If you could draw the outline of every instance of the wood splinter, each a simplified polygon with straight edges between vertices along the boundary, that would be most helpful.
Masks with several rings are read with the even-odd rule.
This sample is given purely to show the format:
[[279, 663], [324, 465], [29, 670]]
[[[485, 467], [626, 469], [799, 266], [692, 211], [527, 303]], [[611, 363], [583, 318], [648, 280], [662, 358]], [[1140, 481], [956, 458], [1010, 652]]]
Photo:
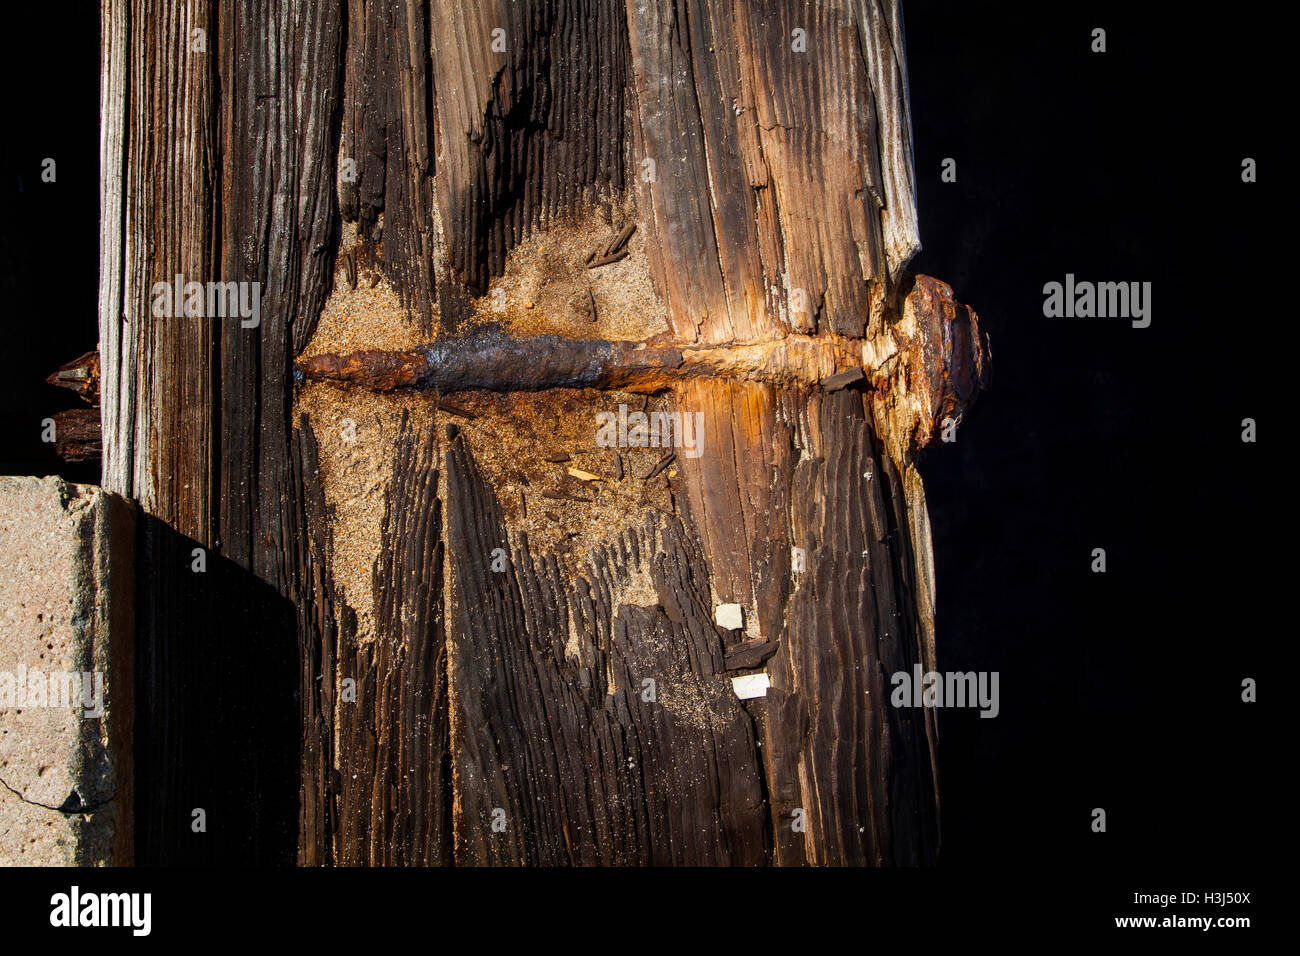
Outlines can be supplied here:
[[636, 223], [634, 222], [626, 225], [604, 249], [599, 255], [594, 251], [587, 257], [586, 264], [587, 268], [592, 269], [619, 261], [626, 257], [629, 253], [626, 247], [627, 242], [636, 230]]
[[102, 457], [101, 413], [99, 408], [101, 371], [99, 352], [96, 348], [61, 366], [45, 379], [49, 384], [71, 390], [93, 407], [87, 408], [74, 408], [53, 413], [55, 453], [65, 462], [76, 463], [95, 461]]

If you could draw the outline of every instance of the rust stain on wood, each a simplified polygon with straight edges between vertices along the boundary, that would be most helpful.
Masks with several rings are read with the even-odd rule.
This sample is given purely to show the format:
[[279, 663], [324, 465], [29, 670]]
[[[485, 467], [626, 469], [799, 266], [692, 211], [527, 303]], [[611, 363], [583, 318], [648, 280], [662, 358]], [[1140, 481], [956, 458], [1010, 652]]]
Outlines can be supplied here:
[[573, 339], [550, 334], [515, 339], [492, 325], [466, 335], [442, 337], [427, 346], [401, 351], [368, 350], [342, 354], [324, 353], [300, 358], [295, 366], [299, 379], [343, 381], [376, 390], [430, 389], [442, 394], [469, 390], [540, 391], [555, 388], [589, 388], [654, 393], [691, 378], [727, 377], [778, 385], [798, 385], [836, 391], [863, 381], [871, 392], [876, 427], [889, 435], [890, 451], [900, 463], [935, 440], [945, 419], [959, 420], [987, 381], [991, 355], [974, 310], [957, 302], [947, 284], [924, 275], [915, 276], [898, 315], [886, 311], [864, 339], [796, 334], [763, 342], [701, 346], [675, 342], [667, 335], [640, 342]]

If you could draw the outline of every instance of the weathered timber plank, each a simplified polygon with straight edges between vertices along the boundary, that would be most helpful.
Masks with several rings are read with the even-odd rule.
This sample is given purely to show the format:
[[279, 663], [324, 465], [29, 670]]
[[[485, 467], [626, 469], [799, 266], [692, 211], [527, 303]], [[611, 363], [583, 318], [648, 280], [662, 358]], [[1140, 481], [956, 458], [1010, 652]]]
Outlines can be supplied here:
[[[679, 410], [704, 414], [704, 454], [680, 460], [684, 519], [698, 533], [719, 603], [740, 603], [755, 620], [751, 635], [780, 645], [765, 665], [773, 687], [749, 707], [762, 714], [765, 768], [778, 864], [915, 864], [935, 861], [937, 850], [937, 803], [932, 763], [933, 727], [918, 713], [888, 705], [889, 675], [930, 659], [929, 634], [911, 596], [916, 586], [912, 538], [897, 470], [875, 440], [861, 394], [847, 390], [830, 393], [777, 392], [764, 385], [700, 380], [683, 386], [675, 398]], [[795, 546], [805, 551], [806, 571], [793, 571], [791, 551]], [[807, 829], [792, 828], [797, 815]]]
[[430, 20], [426, 4], [385, 0], [364, 0], [346, 5], [348, 40], [345, 56], [343, 111], [339, 158], [338, 194], [344, 222], [355, 223], [363, 257], [372, 257], [412, 309], [422, 329], [432, 332], [438, 286], [434, 261], [445, 257], [437, 228], [434, 189], [434, 124], [429, 30], [443, 25]]
[[[814, 402], [809, 409], [809, 434], [817, 450], [796, 469], [793, 480], [792, 541], [806, 542], [808, 571], [791, 598], [785, 642], [769, 666], [776, 689], [797, 688], [797, 694], [773, 693], [766, 752], [774, 775], [789, 771], [781, 765], [792, 761], [809, 823], [797, 855], [811, 863], [925, 864], [937, 861], [938, 837], [936, 782], [932, 776], [931, 750], [936, 746], [923, 711], [894, 708], [889, 702], [890, 676], [925, 660], [925, 634], [914, 605], [914, 565], [901, 485], [895, 466], [875, 442], [860, 396], [841, 391]], [[802, 724], [802, 737], [789, 732]]]
[[[148, 688], [144, 860], [285, 859], [283, 766], [301, 770], [298, 860], [307, 864], [518, 863], [912, 863], [935, 859], [934, 718], [886, 705], [888, 673], [934, 660], [933, 581], [923, 494], [910, 457], [949, 402], [948, 360], [971, 350], [940, 324], [942, 363], [898, 328], [900, 270], [917, 246], [901, 25], [896, 3], [784, 3], [761, 11], [704, 0], [464, 4], [365, 0], [307, 5], [237, 0], [169, 6], [105, 4], [101, 345], [104, 350], [105, 481], [144, 504], [142, 685]], [[291, 429], [292, 363], [313, 333], [343, 245], [349, 283], [376, 269], [397, 289], [423, 334], [456, 332], [513, 249], [538, 228], [559, 229], [596, 203], [646, 245], [670, 316], [665, 352], [738, 342], [737, 350], [684, 357], [730, 375], [672, 384], [670, 407], [704, 416], [704, 457], [664, 454], [584, 485], [571, 476], [527, 498], [465, 443], [404, 420], [391, 456], [373, 475], [385, 501], [364, 601], [356, 595], [357, 529], [342, 526], [320, 470], [328, 459], [309, 420]], [[799, 387], [842, 371], [838, 355], [790, 352], [789, 331], [873, 339], [880, 369], [908, 368], [930, 389], [920, 421], [895, 422], [887, 392], [908, 382], [872, 379], [869, 407], [856, 388], [822, 396]], [[260, 283], [260, 323], [154, 320], [148, 289], [176, 275]], [[239, 783], [182, 761], [187, 741], [212, 733], [215, 720], [269, 742], [254, 755], [228, 754]], [[574, 551], [583, 509], [605, 507], [609, 481], [641, 483], [641, 502]], [[262, 835], [224, 843], [189, 836], [184, 815], [204, 800]], [[210, 713], [180, 705], [173, 688], [200, 680], [230, 683], [254, 662], [266, 671], [251, 684], [214, 691]], [[461, 419], [490, 436], [495, 416], [546, 413], [546, 404], [487, 406], [467, 393]], [[283, 666], [295, 666], [284, 636], [297, 633], [302, 733], [286, 732]], [[559, 510], [547, 543], [532, 543], [503, 508]], [[729, 676], [762, 666], [773, 681], [767, 697], [738, 702]], [[552, 426], [567, 435], [592, 434], [589, 411], [555, 399]], [[744, 604], [747, 630], [719, 631], [714, 606]], [[187, 559], [198, 546], [217, 572], [197, 587]], [[186, 44], [195, 27], [207, 30], [206, 56]], [[791, 571], [791, 546], [806, 548], [807, 571]], [[774, 367], [765, 352], [776, 338], [787, 343]], [[935, 316], [949, 308], [942, 291], [928, 296]], [[509, 555], [508, 571], [492, 571], [496, 547]], [[808, 829], [788, 826], [797, 807]]]
[[[138, 856], [142, 862], [277, 862], [291, 860], [300, 731], [292, 698], [295, 616], [289, 597], [297, 533], [290, 454], [291, 357], [310, 334], [332, 276], [337, 213], [333, 192], [342, 30], [339, 4], [137, 2], [104, 4], [102, 249], [100, 319], [106, 487], [138, 500], [142, 508], [137, 662], [140, 670]], [[155, 283], [174, 283], [257, 282], [258, 314], [253, 324], [213, 315], [163, 317], [153, 313]], [[195, 807], [209, 814], [206, 833], [191, 828]], [[192, 754], [213, 739], [224, 741], [199, 761]], [[205, 699], [186, 697], [199, 685], [213, 688]]]
[[307, 866], [333, 865], [341, 858], [335, 835], [340, 832], [339, 818], [337, 754], [335, 724], [339, 686], [338, 647], [356, 627], [343, 616], [330, 570], [330, 530], [325, 495], [319, 471], [319, 453], [312, 425], [303, 420], [293, 432], [294, 498], [297, 511], [295, 525], [302, 530], [296, 539], [294, 602], [297, 609], [301, 709], [302, 713], [301, 786], [297, 863]]
[[506, 252], [540, 224], [571, 214], [623, 187], [625, 171], [624, 140], [627, 39], [625, 18], [614, 0], [561, 0], [465, 5], [433, 0], [430, 18], [445, 27], [433, 31], [433, 73], [439, 135], [438, 189], [442, 221], [450, 246], [449, 272], [462, 287], [481, 295], [490, 276], [502, 273]]
[[320, 453], [313, 428], [304, 418], [294, 435], [307, 531], [300, 610], [304, 710], [302, 827], [299, 860], [305, 864], [368, 865], [437, 865], [451, 863], [451, 780], [446, 653], [442, 618], [444, 552], [435, 437], [401, 417], [373, 572], [375, 607], [372, 633], [360, 633], [356, 614], [339, 593], [330, 572], [334, 547], [331, 518], [319, 469]]
[[[358, 721], [367, 720], [375, 732], [376, 762], [371, 800], [371, 832], [385, 835], [381, 844], [371, 838], [366, 842], [383, 853], [368, 863], [433, 865], [451, 863], [452, 832], [447, 665], [442, 607], [444, 564], [441, 505], [438, 496], [438, 443], [433, 434], [414, 434], [404, 417], [383, 525], [380, 557], [375, 570], [377, 637], [373, 645], [374, 704], [362, 699]], [[348, 753], [343, 764], [344, 778], [355, 755]]]
[[[457, 800], [456, 853], [457, 863], [754, 865], [767, 861], [766, 809], [752, 721], [738, 703], [724, 674], [722, 641], [710, 618], [705, 567], [677, 520], [650, 512], [643, 525], [625, 528], [579, 570], [557, 555], [533, 556], [525, 536], [513, 544], [508, 572], [492, 572], [492, 549], [508, 539], [496, 496], [478, 472], [462, 437], [447, 448], [448, 542], [452, 555], [449, 630]], [[653, 579], [649, 604], [624, 603], [617, 598], [634, 576], [647, 574]], [[646, 679], [654, 681], [654, 700], [645, 700]]]
[[768, 337], [782, 329], [861, 336], [869, 315], [880, 310], [903, 265], [918, 247], [908, 112], [901, 54], [901, 21], [896, 4], [781, 3], [756, 12], [747, 6], [683, 0], [670, 6], [628, 3], [639, 137], [634, 160], [655, 159], [655, 180], [637, 179], [640, 209], [648, 211], [657, 241], [651, 252], [657, 281], [669, 305], [673, 331], [681, 340], [712, 343]]
[[104, 4], [102, 176], [101, 279], [100, 326], [104, 420], [104, 482], [106, 488], [137, 500], [147, 512], [163, 515], [181, 533], [210, 541], [213, 528], [210, 512], [215, 370], [210, 358], [214, 331], [208, 324], [154, 319], [150, 313], [152, 283], [173, 281], [176, 274], [204, 282], [213, 272], [211, 186], [216, 173], [212, 145], [215, 135], [213, 58], [190, 47], [190, 30], [211, 28], [208, 5], [196, 2], [175, 4], [138, 0]]

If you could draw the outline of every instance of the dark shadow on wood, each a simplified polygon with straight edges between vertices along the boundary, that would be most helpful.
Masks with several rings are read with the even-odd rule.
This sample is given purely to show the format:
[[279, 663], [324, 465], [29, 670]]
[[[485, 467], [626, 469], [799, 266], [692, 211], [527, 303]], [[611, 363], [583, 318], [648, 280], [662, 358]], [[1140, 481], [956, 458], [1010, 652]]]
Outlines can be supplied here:
[[[136, 769], [136, 862], [141, 865], [292, 865], [295, 859], [299, 780], [299, 682], [294, 610], [290, 602], [245, 569], [212, 551], [205, 551], [206, 571], [192, 570], [199, 544], [149, 515], [142, 515], [138, 530], [135, 763]], [[194, 832], [194, 809], [206, 813], [206, 832]]]

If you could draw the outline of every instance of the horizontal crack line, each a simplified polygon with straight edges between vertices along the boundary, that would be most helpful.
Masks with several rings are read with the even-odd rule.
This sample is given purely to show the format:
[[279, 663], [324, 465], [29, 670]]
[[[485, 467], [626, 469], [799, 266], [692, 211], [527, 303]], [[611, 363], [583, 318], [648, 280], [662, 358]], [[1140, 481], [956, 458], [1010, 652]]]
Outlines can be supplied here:
[[0, 776], [0, 785], [24, 803], [54, 812], [70, 815], [94, 813], [114, 800], [115, 794], [110, 795], [100, 802], [90, 805], [83, 804], [80, 793], [74, 788], [67, 799], [61, 806], [52, 806], [28, 798], [20, 791], [10, 785]]

